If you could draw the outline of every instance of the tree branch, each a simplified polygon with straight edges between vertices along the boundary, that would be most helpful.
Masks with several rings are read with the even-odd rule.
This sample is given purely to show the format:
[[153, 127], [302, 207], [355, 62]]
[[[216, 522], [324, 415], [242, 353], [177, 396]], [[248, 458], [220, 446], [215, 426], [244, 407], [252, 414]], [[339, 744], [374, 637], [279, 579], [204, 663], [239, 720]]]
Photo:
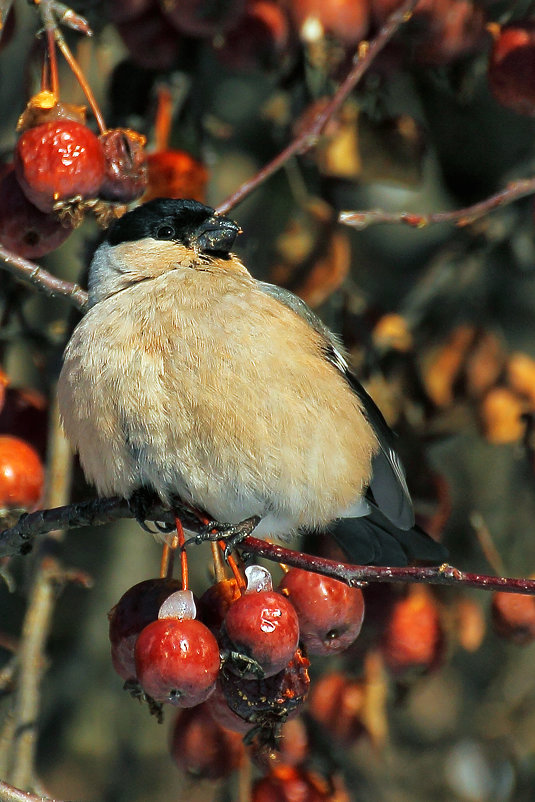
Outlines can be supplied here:
[[372, 225], [384, 223], [402, 223], [414, 228], [422, 228], [432, 224], [452, 222], [458, 227], [464, 227], [492, 211], [509, 204], [521, 198], [535, 193], [535, 178], [523, 179], [509, 183], [505, 189], [491, 196], [484, 200], [462, 209], [422, 214], [407, 212], [386, 212], [380, 209], [360, 211], [342, 211], [339, 215], [339, 222], [357, 229], [362, 230]]
[[61, 802], [61, 800], [49, 798], [23, 791], [8, 784], [0, 780], [0, 802]]
[[[535, 580], [501, 577], [464, 572], [450, 565], [414, 567], [393, 567], [357, 566], [306, 554], [264, 541], [249, 535], [239, 547], [246, 553], [334, 577], [350, 585], [372, 582], [424, 583], [442, 585], [472, 587], [484, 590], [499, 590], [507, 592], [535, 595]], [[58, 528], [68, 529], [106, 524], [122, 518], [134, 518], [134, 514], [125, 500], [117, 497], [92, 500], [48, 510], [42, 510], [22, 516], [15, 526], [0, 533], [0, 556], [30, 551], [33, 540], [40, 535]], [[176, 509], [188, 530], [199, 533], [205, 527], [189, 506], [177, 505]], [[147, 520], [173, 524], [174, 517], [171, 511], [158, 503], [146, 510]], [[254, 519], [247, 519], [240, 524], [245, 534], [250, 534]]]
[[0, 267], [6, 270], [16, 278], [30, 284], [49, 297], [64, 297], [83, 312], [87, 303], [87, 293], [77, 284], [62, 280], [45, 270], [37, 264], [26, 259], [6, 249], [0, 243]]
[[400, 27], [409, 17], [417, 0], [406, 0], [389, 16], [375, 38], [369, 42], [361, 42], [352, 68], [327, 105], [288, 146], [254, 176], [243, 184], [226, 200], [216, 210], [221, 214], [226, 214], [288, 161], [292, 156], [306, 152], [316, 145], [319, 137], [332, 117], [340, 108], [350, 93], [354, 89], [365, 74], [378, 54], [392, 38]]

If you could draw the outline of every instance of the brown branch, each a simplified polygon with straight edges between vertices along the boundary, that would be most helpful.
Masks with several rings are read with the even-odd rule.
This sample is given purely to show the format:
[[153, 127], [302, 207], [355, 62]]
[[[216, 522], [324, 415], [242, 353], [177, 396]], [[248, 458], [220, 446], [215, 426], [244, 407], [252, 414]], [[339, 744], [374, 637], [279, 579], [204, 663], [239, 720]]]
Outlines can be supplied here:
[[5, 783], [0, 780], [0, 802], [61, 802], [61, 800], [51, 798], [26, 792]]
[[[240, 548], [244, 551], [275, 562], [283, 563], [331, 576], [352, 585], [374, 582], [424, 583], [442, 585], [452, 585], [535, 595], [535, 580], [502, 577], [464, 572], [450, 565], [426, 567], [393, 567], [357, 566], [313, 556], [260, 540], [249, 535], [244, 540]], [[16, 525], [0, 534], [0, 556], [6, 554], [24, 553], [31, 548], [32, 541], [39, 535], [58, 527], [73, 528], [106, 524], [122, 518], [133, 518], [134, 514], [124, 499], [109, 498], [91, 500], [54, 509], [23, 515]], [[190, 508], [180, 505], [176, 508], [187, 529], [197, 533], [203, 529], [202, 524]], [[147, 520], [156, 520], [171, 524], [174, 520], [173, 512], [158, 503], [147, 510]], [[254, 519], [247, 519], [240, 524], [245, 535], [251, 532], [254, 526]]]
[[0, 244], [0, 267], [6, 270], [16, 278], [32, 285], [49, 297], [64, 297], [83, 312], [87, 304], [87, 293], [77, 284], [59, 279], [38, 265], [10, 251]]
[[378, 209], [362, 211], [342, 211], [339, 215], [339, 222], [357, 229], [362, 230], [372, 225], [384, 223], [402, 223], [414, 228], [422, 228], [432, 224], [452, 222], [458, 227], [466, 226], [496, 209], [509, 204], [519, 199], [535, 193], [535, 178], [517, 180], [509, 183], [505, 189], [491, 196], [484, 200], [462, 209], [424, 214], [405, 212], [388, 212]]
[[409, 17], [417, 0], [405, 0], [402, 4], [390, 15], [374, 39], [369, 42], [362, 42], [355, 58], [355, 62], [345, 79], [340, 85], [330, 101], [324, 108], [298, 136], [281, 152], [255, 175], [244, 183], [216, 209], [221, 214], [226, 214], [288, 161], [294, 155], [304, 153], [314, 147], [329, 121], [340, 108], [350, 93], [357, 85], [368, 70], [375, 58], [391, 39], [400, 27]]

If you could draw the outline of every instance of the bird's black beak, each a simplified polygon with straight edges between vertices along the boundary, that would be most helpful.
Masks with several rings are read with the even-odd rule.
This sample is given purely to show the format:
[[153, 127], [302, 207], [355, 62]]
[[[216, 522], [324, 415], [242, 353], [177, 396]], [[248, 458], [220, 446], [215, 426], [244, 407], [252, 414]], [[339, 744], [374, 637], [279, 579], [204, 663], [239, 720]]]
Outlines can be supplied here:
[[214, 214], [198, 227], [192, 239], [192, 243], [199, 251], [211, 253], [228, 254], [232, 249], [237, 236], [241, 231], [240, 225], [228, 218], [219, 216]]

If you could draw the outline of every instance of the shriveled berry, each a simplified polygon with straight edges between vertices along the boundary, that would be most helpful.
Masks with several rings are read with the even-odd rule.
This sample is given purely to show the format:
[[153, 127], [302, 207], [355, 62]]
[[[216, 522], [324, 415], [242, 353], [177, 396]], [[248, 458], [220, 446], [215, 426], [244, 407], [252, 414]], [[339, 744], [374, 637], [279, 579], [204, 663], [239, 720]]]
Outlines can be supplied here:
[[532, 642], [535, 638], [535, 597], [529, 595], [508, 593], [498, 591], [493, 594], [491, 610], [493, 626], [497, 634], [517, 644], [522, 645]]
[[0, 242], [8, 249], [23, 257], [30, 259], [38, 258], [55, 250], [70, 236], [72, 229], [62, 224], [56, 215], [43, 213], [31, 203], [21, 189], [12, 167], [0, 182]]
[[[270, 677], [282, 670], [291, 660], [297, 648], [299, 637], [299, 625], [296, 611], [285, 597], [273, 591], [253, 591], [245, 594], [231, 605], [225, 618], [222, 631], [223, 635], [222, 643], [225, 647], [229, 646], [240, 654], [252, 659], [264, 673], [264, 677]], [[241, 662], [235, 663], [231, 656], [228, 664], [231, 669], [235, 666], [243, 676], [259, 676], [253, 665], [249, 671]]]
[[214, 780], [228, 776], [243, 763], [245, 752], [241, 734], [224, 728], [215, 721], [210, 712], [211, 700], [195, 707], [180, 711], [173, 728], [171, 739], [171, 755], [178, 767], [193, 777]]
[[[229, 706], [225, 689], [229, 687], [227, 682], [222, 682], [223, 672], [220, 672], [214, 692], [210, 695], [208, 708], [211, 716], [219, 725], [225, 729], [244, 734], [251, 730], [255, 725], [254, 721], [248, 721], [243, 718]], [[235, 689], [238, 678], [231, 674], [229, 677], [229, 682], [234, 683], [231, 688]]]
[[109, 635], [111, 646], [111, 653], [113, 665], [117, 673], [125, 680], [136, 679], [134, 648], [139, 634], [148, 624], [157, 619], [159, 610], [163, 602], [173, 593], [181, 589], [181, 584], [179, 580], [170, 578], [153, 578], [141, 582], [128, 589], [109, 614]]
[[171, 619], [165, 618], [153, 622], [145, 627], [139, 635], [135, 647], [136, 676], [145, 693], [158, 702], [168, 702], [179, 707], [192, 707], [206, 700], [214, 690], [220, 666], [219, 648], [215, 638], [208, 628], [196, 619]]
[[407, 597], [399, 600], [394, 606], [382, 642], [382, 650], [386, 666], [395, 674], [401, 674], [410, 671], [429, 671], [438, 666], [443, 653], [444, 635], [437, 606], [432, 596], [425, 587], [414, 586]]
[[145, 192], [148, 181], [148, 172], [144, 148], [145, 137], [133, 130], [117, 128], [109, 130], [100, 136], [100, 140], [105, 158], [105, 175], [99, 190], [99, 197], [108, 200], [128, 203], [140, 197]]
[[349, 647], [360, 633], [364, 616], [364, 599], [361, 589], [352, 588], [340, 581], [313, 572], [292, 568], [284, 576], [279, 586], [279, 591], [288, 598], [297, 612], [299, 623], [300, 639], [309, 653], [325, 655], [342, 651]]
[[220, 685], [230, 710], [244, 721], [264, 729], [268, 733], [278, 732], [280, 725], [290, 717], [296, 716], [306, 698], [310, 685], [308, 670], [310, 664], [299, 648], [283, 671], [264, 679], [244, 679], [224, 669], [220, 674]]
[[519, 20], [502, 27], [494, 42], [490, 57], [488, 72], [488, 80], [491, 91], [500, 104], [520, 114], [531, 116], [535, 115], [535, 20]]
[[98, 138], [85, 126], [77, 122], [68, 120], [59, 120], [41, 124], [24, 132], [18, 140], [14, 157], [16, 174], [22, 189], [26, 196], [37, 208], [46, 213], [53, 211], [55, 204], [60, 201], [70, 199], [78, 195], [85, 199], [96, 197], [105, 174], [105, 164], [103, 151]]
[[19, 438], [8, 435], [0, 435], [0, 508], [30, 508], [38, 504], [42, 496], [44, 484], [44, 473], [42, 464], [38, 454], [29, 444]]

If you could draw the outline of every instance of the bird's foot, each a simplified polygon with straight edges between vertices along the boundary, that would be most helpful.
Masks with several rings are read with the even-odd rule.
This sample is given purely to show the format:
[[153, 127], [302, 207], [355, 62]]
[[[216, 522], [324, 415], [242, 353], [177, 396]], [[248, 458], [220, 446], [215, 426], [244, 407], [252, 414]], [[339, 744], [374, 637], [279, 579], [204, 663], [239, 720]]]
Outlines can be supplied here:
[[144, 530], [153, 535], [157, 535], [161, 533], [168, 533], [174, 531], [175, 525], [170, 523], [169, 524], [159, 521], [154, 521], [155, 530], [147, 525], [147, 519], [150, 512], [156, 504], [161, 504], [160, 498], [154, 491], [146, 487], [142, 487], [135, 490], [129, 498], [128, 503], [130, 509], [136, 520]]
[[214, 521], [210, 521], [198, 532], [196, 536], [187, 541], [186, 545], [192, 542], [199, 544], [206, 541], [212, 542], [222, 540], [225, 542], [225, 558], [227, 559], [230, 553], [247, 537], [254, 531], [260, 520], [260, 516], [253, 516], [235, 524], [222, 523]]

